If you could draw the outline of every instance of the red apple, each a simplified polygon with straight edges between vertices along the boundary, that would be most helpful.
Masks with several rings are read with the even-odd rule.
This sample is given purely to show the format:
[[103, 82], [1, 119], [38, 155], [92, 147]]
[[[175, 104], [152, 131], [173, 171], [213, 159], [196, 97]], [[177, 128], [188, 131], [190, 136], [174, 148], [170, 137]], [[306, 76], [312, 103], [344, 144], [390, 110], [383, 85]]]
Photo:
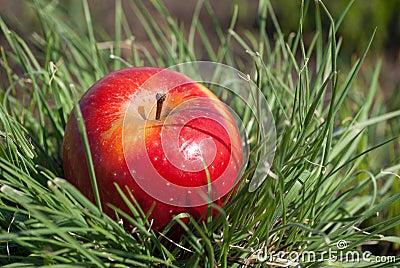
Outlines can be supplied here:
[[[118, 184], [122, 189], [128, 188], [145, 213], [154, 206], [149, 218], [155, 229], [161, 230], [169, 223], [173, 216], [183, 212], [189, 213], [197, 219], [204, 219], [207, 213], [208, 201], [221, 206], [236, 183], [244, 160], [240, 135], [234, 119], [228, 109], [209, 89], [181, 74], [172, 70], [147, 67], [140, 68], [127, 68], [109, 74], [92, 86], [79, 102], [85, 125], [90, 146], [100, 198], [105, 212], [111, 216], [116, 214], [108, 205], [111, 204], [129, 213], [128, 208], [115, 188], [114, 183]], [[63, 163], [66, 178], [93, 202], [94, 196], [86, 162], [84, 149], [74, 113], [72, 113], [67, 123], [63, 145]]]

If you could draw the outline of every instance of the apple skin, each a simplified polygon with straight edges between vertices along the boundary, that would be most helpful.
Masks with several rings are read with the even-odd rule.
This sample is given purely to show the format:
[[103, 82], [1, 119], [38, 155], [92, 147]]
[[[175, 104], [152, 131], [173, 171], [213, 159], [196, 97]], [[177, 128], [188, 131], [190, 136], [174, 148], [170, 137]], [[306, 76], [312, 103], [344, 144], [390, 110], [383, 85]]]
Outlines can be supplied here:
[[[238, 174], [243, 162], [243, 155], [239, 131], [229, 111], [222, 105], [214, 105], [221, 102], [210, 90], [175, 71], [150, 67], [137, 67], [124, 69], [110, 73], [92, 86], [80, 100], [79, 105], [83, 116], [91, 151], [99, 193], [104, 212], [115, 219], [115, 211], [108, 205], [111, 204], [130, 214], [128, 207], [117, 191], [114, 184], [118, 184], [124, 190], [129, 189], [134, 197], [145, 213], [153, 209], [149, 217], [152, 222], [152, 227], [160, 231], [169, 223], [174, 215], [185, 212], [200, 220], [206, 219], [207, 204], [192, 207], [163, 202], [146, 192], [137, 182], [133, 176], [136, 168], [146, 175], [142, 157], [146, 154], [151, 164], [158, 174], [173, 184], [189, 188], [208, 184], [208, 180], [214, 182], [219, 181], [218, 186], [213, 189], [222, 195], [212, 203], [222, 207], [230, 191], [235, 189]], [[94, 196], [87, 166], [84, 148], [73, 110], [67, 122], [63, 144], [63, 165], [65, 177], [94, 203]], [[159, 120], [154, 120], [156, 95], [166, 81], [179, 81], [179, 85], [168, 91], [164, 102], [162, 115]], [[187, 101], [201, 99], [204, 103], [203, 112], [215, 114], [221, 123], [204, 116], [194, 116], [195, 109], [179, 109]], [[193, 153], [193, 148], [199, 148], [199, 144], [206, 139], [213, 141], [213, 146], [203, 146], [201, 153], [210, 159], [207, 163], [208, 178], [206, 169], [199, 170], [197, 150]], [[190, 167], [184, 168], [170, 161], [171, 157], [161, 144], [175, 144], [180, 148], [171, 156], [181, 158]], [[153, 81], [145, 90], [141, 87], [148, 79], [163, 70], [163, 79]], [[128, 107], [133, 108], [140, 116], [129, 118]], [[154, 187], [159, 187], [161, 191], [169, 191], [164, 185], [154, 182]], [[178, 134], [168, 135], [177, 126], [180, 130]], [[139, 137], [144, 141], [144, 147], [134, 141]], [[123, 135], [127, 135], [130, 143], [123, 143]], [[209, 147], [212, 152], [207, 156]]]

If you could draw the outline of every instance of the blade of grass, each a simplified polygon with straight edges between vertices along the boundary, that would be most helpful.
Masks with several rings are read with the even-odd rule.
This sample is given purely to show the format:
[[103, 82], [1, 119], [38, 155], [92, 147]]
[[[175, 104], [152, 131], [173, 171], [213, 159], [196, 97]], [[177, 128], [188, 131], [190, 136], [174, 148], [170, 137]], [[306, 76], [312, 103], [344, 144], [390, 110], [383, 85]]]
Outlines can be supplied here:
[[95, 171], [94, 168], [92, 157], [90, 146], [86, 131], [85, 123], [78, 103], [76, 103], [74, 111], [77, 124], [80, 133], [84, 148], [85, 151], [86, 161], [88, 168], [90, 178], [95, 202], [99, 210], [102, 211], [102, 206], [98, 189]]

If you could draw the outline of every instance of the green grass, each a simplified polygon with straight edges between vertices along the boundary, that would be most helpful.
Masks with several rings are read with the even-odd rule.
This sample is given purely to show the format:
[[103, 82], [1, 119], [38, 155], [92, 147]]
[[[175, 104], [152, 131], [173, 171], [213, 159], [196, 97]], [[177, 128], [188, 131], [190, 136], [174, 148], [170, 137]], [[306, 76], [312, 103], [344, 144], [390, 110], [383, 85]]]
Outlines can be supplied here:
[[[399, 142], [400, 110], [388, 110], [380, 96], [379, 77], [381, 62], [359, 73], [373, 39], [373, 32], [365, 50], [352, 66], [338, 66], [342, 41], [336, 33], [345, 17], [347, 8], [339, 18], [332, 18], [322, 2], [304, 1], [298, 13], [299, 27], [297, 32], [289, 35], [281, 31], [271, 3], [267, 0], [260, 0], [258, 12], [259, 31], [247, 29], [235, 32], [238, 9], [234, 9], [229, 30], [219, 27], [209, 1], [198, 1], [191, 25], [183, 25], [170, 15], [161, 1], [150, 1], [164, 22], [152, 19], [154, 15], [138, 0], [130, 0], [126, 6], [138, 16], [152, 45], [145, 46], [135, 39], [120, 1], [115, 1], [115, 36], [107, 36], [92, 19], [87, 1], [81, 0], [80, 4], [85, 24], [78, 27], [55, 1], [33, 1], [31, 5], [41, 28], [23, 39], [2, 17], [0, 26], [7, 43], [1, 50], [0, 139], [0, 263], [5, 267], [16, 267], [52, 265], [59, 267], [83, 266], [114, 267], [154, 266], [189, 267], [203, 266], [239, 267], [243, 265], [262, 266], [275, 260], [258, 260], [257, 253], [290, 252], [337, 250], [336, 241], [346, 240], [348, 251], [361, 250], [362, 245], [392, 243], [392, 249], [398, 249], [400, 244]], [[128, 195], [124, 197], [132, 211], [131, 216], [119, 211], [122, 220], [136, 227], [130, 234], [119, 224], [100, 212], [100, 207], [91, 203], [63, 178], [61, 147], [66, 120], [81, 95], [97, 80], [112, 70], [130, 66], [151, 65], [165, 67], [193, 60], [207, 60], [225, 63], [246, 72], [265, 95], [275, 120], [277, 136], [276, 153], [269, 176], [257, 190], [250, 192], [246, 181], [251, 178], [258, 163], [259, 150], [263, 145], [256, 123], [250, 126], [250, 160], [236, 195], [219, 217], [207, 224], [199, 223], [183, 213], [174, 218], [187, 233], [178, 244], [151, 229], [145, 214], [136, 203], [130, 204]], [[306, 16], [315, 16], [315, 36], [308, 44], [304, 42], [302, 24]], [[231, 104], [246, 124], [250, 124], [255, 117], [235, 101]], [[203, 8], [215, 27], [210, 31], [204, 28], [199, 16]], [[355, 263], [333, 261], [335, 267], [354, 267]], [[379, 262], [376, 267], [394, 267], [394, 262]], [[321, 23], [323, 17], [331, 22], [330, 29], [324, 29]], [[273, 25], [276, 34], [270, 36], [265, 25]], [[315, 5], [315, 14], [308, 13], [309, 5]], [[302, 263], [303, 266], [329, 264]], [[181, 220], [189, 217], [189, 225]]]

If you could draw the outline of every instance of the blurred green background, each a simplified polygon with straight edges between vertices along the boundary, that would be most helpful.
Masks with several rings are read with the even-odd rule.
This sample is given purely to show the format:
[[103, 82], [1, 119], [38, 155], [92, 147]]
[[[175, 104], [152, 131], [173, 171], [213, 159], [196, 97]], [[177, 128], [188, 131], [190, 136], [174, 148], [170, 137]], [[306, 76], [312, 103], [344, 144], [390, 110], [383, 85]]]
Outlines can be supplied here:
[[[344, 49], [348, 52], [360, 51], [366, 44], [370, 35], [376, 26], [378, 31], [372, 48], [374, 52], [384, 51], [393, 55], [390, 59], [399, 58], [400, 38], [400, 0], [357, 0], [353, 5], [344, 21], [339, 33], [344, 38]], [[236, 3], [239, 7], [239, 22], [241, 26], [256, 27], [258, 1], [254, 0], [219, 0], [210, 2], [215, 8], [216, 15], [222, 25], [227, 25], [231, 16], [231, 11]], [[21, 0], [0, 0], [0, 14], [8, 23], [12, 22], [17, 29], [28, 32], [33, 31], [39, 22], [35, 20], [35, 15], [32, 11], [29, 1]], [[289, 33], [297, 30], [299, 21], [300, 0], [271, 0], [276, 12], [284, 33]], [[93, 20], [99, 22], [112, 35], [114, 20], [114, 1], [101, 1], [89, 0], [92, 12]], [[165, 0], [164, 3], [175, 17], [185, 22], [190, 21], [194, 9], [198, 0], [183, 1], [179, 0]], [[66, 14], [78, 25], [84, 23], [81, 11], [81, 3], [77, 1], [64, 1], [59, 2], [64, 6]], [[338, 0], [334, 1], [323, 1], [336, 19], [345, 8], [349, 0]], [[305, 23], [305, 32], [314, 32], [314, 16], [309, 16]], [[130, 24], [134, 25], [137, 18], [131, 17]], [[310, 5], [310, 10], [309, 14], [313, 14], [314, 5]], [[328, 26], [328, 20], [323, 21]]]
[[[340, 30], [340, 34], [344, 39], [345, 50], [354, 51], [362, 49], [365, 45], [372, 31], [377, 27], [377, 33], [373, 47], [374, 52], [390, 49], [398, 58], [400, 43], [400, 0], [356, 0], [349, 12]], [[239, 21], [242, 26], [256, 26], [258, 0], [219, 0], [210, 2], [214, 6], [218, 20], [223, 24], [227, 25], [231, 16], [231, 11], [236, 3], [239, 7]], [[0, 0], [0, 15], [9, 22], [13, 22], [21, 30], [32, 31], [37, 26], [37, 22], [30, 6], [30, 1], [22, 0]], [[283, 30], [286, 34], [297, 30], [299, 21], [300, 0], [271, 0]], [[114, 16], [113, 10], [115, 1], [101, 1], [89, 0], [89, 4], [93, 13], [93, 20], [101, 23], [108, 30], [113, 30]], [[187, 22], [191, 19], [197, 0], [164, 0], [165, 4], [171, 12], [177, 18]], [[66, 14], [79, 25], [84, 23], [81, 11], [81, 3], [77, 1], [65, 1], [59, 1], [65, 8]], [[336, 19], [345, 8], [349, 0], [338, 0], [334, 1], [323, 1]], [[310, 15], [305, 24], [305, 32], [312, 32], [314, 28], [314, 18]], [[313, 14], [314, 5], [310, 5], [311, 12], [308, 14]], [[136, 18], [132, 17], [130, 22], [134, 24]]]
[[[362, 53], [372, 33], [376, 27], [377, 32], [366, 63], [367, 67], [373, 67], [378, 58], [382, 57], [384, 61], [380, 82], [386, 98], [392, 98], [400, 95], [400, 0], [356, 0], [342, 24], [338, 36], [343, 38], [343, 44], [340, 59], [344, 66], [349, 66], [352, 61]], [[228, 27], [234, 4], [239, 6], [239, 20], [236, 28], [238, 32], [248, 30], [256, 32], [258, 27], [258, 18], [257, 14], [258, 0], [219, 0], [210, 2], [213, 7], [217, 19], [224, 28]], [[0, 0], [0, 15], [13, 30], [24, 35], [29, 39], [39, 26], [39, 22], [32, 10], [30, 1], [20, 0]], [[100, 26], [96, 34], [99, 41], [110, 41], [114, 33], [114, 11], [115, 1], [101, 1], [89, 0], [93, 21]], [[298, 29], [299, 22], [301, 0], [271, 0], [274, 7], [283, 32], [287, 36]], [[198, 0], [164, 0], [165, 4], [175, 18], [185, 24], [191, 21]], [[59, 2], [64, 6], [64, 12], [60, 15], [60, 19], [67, 19], [76, 28], [77, 32], [85, 32], [85, 23], [80, 1], [54, 1], [54, 3]], [[130, 8], [126, 8], [130, 27], [135, 36], [135, 41], [145, 46], [148, 39], [136, 16], [131, 12]], [[314, 11], [315, 5], [311, 2], [304, 26], [305, 40], [310, 40], [315, 31], [315, 20]], [[350, 0], [337, 0], [335, 1], [324, 1], [335, 19], [339, 17]], [[206, 30], [213, 30], [212, 21], [208, 19], [201, 20]], [[152, 9], [149, 1], [144, 1], [150, 12], [154, 12], [154, 20], [160, 15]], [[329, 23], [326, 17], [322, 21], [325, 29], [329, 29]], [[122, 0], [122, 6], [128, 7], [130, 1]], [[270, 33], [273, 39], [272, 21], [269, 23]], [[0, 45], [5, 46], [4, 37], [0, 36]], [[215, 33], [213, 32], [209, 34], [211, 39]], [[207, 14], [203, 14], [205, 19]]]

